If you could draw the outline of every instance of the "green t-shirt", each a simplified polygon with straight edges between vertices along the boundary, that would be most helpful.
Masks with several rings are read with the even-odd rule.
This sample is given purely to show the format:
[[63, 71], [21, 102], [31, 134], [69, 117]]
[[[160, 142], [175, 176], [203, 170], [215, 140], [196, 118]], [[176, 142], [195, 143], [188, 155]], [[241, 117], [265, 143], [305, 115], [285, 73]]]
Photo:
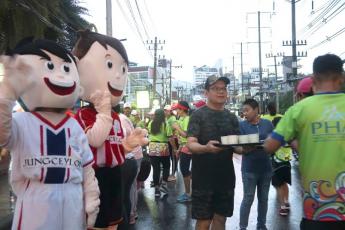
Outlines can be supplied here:
[[149, 141], [151, 142], [155, 142], [168, 143], [168, 133], [172, 133], [166, 125], [164, 127], [162, 124], [160, 132], [157, 134], [152, 134], [151, 131], [151, 127], [152, 121], [148, 124], [149, 136]]
[[169, 127], [168, 132], [169, 130], [168, 136], [172, 136], [173, 135], [173, 131], [172, 124], [176, 122], [176, 117], [172, 115], [172, 116], [169, 117], [166, 121], [167, 126]]
[[319, 94], [305, 99], [299, 102], [290, 108], [278, 124], [272, 135], [273, 138], [282, 141], [288, 141], [295, 138], [298, 140], [299, 152], [299, 164], [304, 192], [303, 205], [304, 217], [308, 219], [320, 221], [326, 221], [345, 220], [345, 212], [343, 211], [345, 207], [345, 107], [345, 94], [341, 93], [333, 94]]
[[269, 114], [264, 114], [266, 115], [262, 115], [261, 118], [269, 120], [272, 122], [274, 118], [278, 117], [282, 117], [284, 115], [278, 114], [277, 114], [273, 116]]
[[[177, 122], [178, 124], [184, 132], [187, 132], [188, 128], [189, 120], [190, 117], [188, 116], [184, 116], [186, 117], [180, 117], [178, 121]], [[179, 144], [184, 145], [187, 143], [187, 138], [185, 137], [180, 136], [182, 135], [178, 135], [179, 143]]]

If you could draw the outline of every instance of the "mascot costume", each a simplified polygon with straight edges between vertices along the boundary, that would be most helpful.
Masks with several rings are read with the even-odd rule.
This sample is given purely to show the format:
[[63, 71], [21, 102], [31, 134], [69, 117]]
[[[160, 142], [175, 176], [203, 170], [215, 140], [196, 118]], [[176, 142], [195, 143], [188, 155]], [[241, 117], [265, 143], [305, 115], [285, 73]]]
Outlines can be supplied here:
[[118, 39], [86, 30], [79, 32], [79, 38], [72, 52], [75, 56], [79, 58], [78, 69], [82, 86], [84, 90], [83, 100], [90, 104], [80, 109], [76, 114], [76, 118], [84, 129], [93, 153], [95, 162], [94, 167], [100, 190], [100, 210], [95, 223], [95, 228], [112, 229], [116, 229], [117, 225], [122, 222], [123, 214], [122, 206], [123, 206], [122, 182], [121, 167], [125, 160], [125, 152], [129, 152], [138, 146], [147, 144], [147, 131], [143, 129], [137, 128], [128, 136], [124, 139], [124, 134], [118, 114], [112, 110], [121, 100], [126, 87], [128, 67], [128, 59], [126, 51], [122, 44]]
[[[4, 66], [4, 77], [0, 87], [0, 146], [9, 149], [11, 153], [13, 167], [10, 181], [17, 198], [16, 206], [13, 220], [12, 229], [35, 230], [50, 230], [73, 229], [82, 230], [93, 226], [98, 213], [99, 199], [99, 190], [92, 166], [93, 156], [88, 144], [87, 137], [76, 120], [66, 115], [65, 110], [73, 107], [81, 91], [75, 59], [69, 52], [52, 41], [46, 40], [35, 40], [28, 38], [20, 42], [15, 49], [0, 57], [0, 61]], [[16, 100], [20, 102], [25, 111], [12, 114], [12, 109]]]

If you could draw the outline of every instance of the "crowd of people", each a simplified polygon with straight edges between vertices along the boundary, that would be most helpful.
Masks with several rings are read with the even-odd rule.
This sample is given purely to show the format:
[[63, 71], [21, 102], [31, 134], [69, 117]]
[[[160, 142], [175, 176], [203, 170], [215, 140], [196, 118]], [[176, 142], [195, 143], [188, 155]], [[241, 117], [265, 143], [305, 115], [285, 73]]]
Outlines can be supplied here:
[[[328, 54], [315, 58], [313, 65], [313, 75], [302, 80], [296, 88], [299, 102], [289, 108], [284, 115], [278, 114], [274, 103], [268, 103], [267, 114], [262, 116], [257, 100], [248, 97], [242, 104], [242, 119], [225, 108], [228, 98], [228, 77], [208, 76], [204, 84], [205, 100], [193, 104], [182, 100], [151, 112], [148, 118], [142, 119], [139, 112], [128, 102], [120, 107], [126, 80], [128, 60], [127, 53], [119, 40], [89, 31], [82, 31], [72, 53], [52, 42], [42, 41], [24, 41], [11, 52], [18, 56], [8, 59], [2, 56], [0, 60], [5, 66], [5, 77], [0, 89], [0, 145], [11, 150], [13, 168], [11, 183], [18, 198], [13, 224], [13, 229], [23, 226], [33, 230], [55, 222], [56, 229], [93, 229], [127, 229], [136, 222], [138, 193], [152, 166], [152, 185], [155, 197], [166, 197], [169, 193], [168, 183], [178, 181], [177, 172], [182, 174], [184, 190], [176, 199], [180, 203], [192, 202], [192, 218], [196, 220], [196, 230], [225, 229], [226, 220], [233, 215], [236, 179], [233, 161], [233, 153], [242, 155], [241, 171], [243, 187], [243, 194], [238, 225], [241, 230], [247, 229], [249, 216], [256, 192], [258, 201], [256, 229], [265, 230], [269, 191], [271, 183], [276, 188], [280, 206], [278, 213], [283, 216], [288, 216], [290, 211], [289, 192], [292, 152], [298, 152], [303, 194], [303, 215], [300, 226], [301, 230], [345, 230], [345, 154], [344, 133], [345, 95], [342, 88], [345, 79], [342, 59], [335, 55]], [[246, 135], [257, 134], [264, 145], [245, 145], [227, 146], [221, 145], [221, 137], [231, 135]], [[73, 114], [66, 115], [68, 108], [72, 107], [79, 96], [79, 84], [83, 86], [84, 92], [80, 99], [88, 103]], [[71, 78], [71, 83], [66, 80], [61, 86], [54, 85], [59, 77], [55, 76], [54, 61], [66, 79]], [[18, 99], [26, 111], [12, 115], [12, 103]], [[54, 80], [38, 77], [43, 74], [53, 75]], [[35, 93], [41, 89], [46, 90], [42, 98]], [[61, 200], [70, 201], [68, 208], [61, 204]], [[49, 215], [41, 208], [49, 205]], [[42, 199], [42, 205], [36, 205], [35, 199]], [[73, 54], [78, 57], [78, 72]]]

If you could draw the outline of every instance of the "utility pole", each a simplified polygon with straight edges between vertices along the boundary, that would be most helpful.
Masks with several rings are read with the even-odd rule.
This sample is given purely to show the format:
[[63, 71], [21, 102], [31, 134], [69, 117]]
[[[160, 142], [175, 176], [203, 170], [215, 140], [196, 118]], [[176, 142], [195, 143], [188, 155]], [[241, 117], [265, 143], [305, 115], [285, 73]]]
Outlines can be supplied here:
[[233, 95], [235, 98], [235, 86], [236, 82], [235, 73], [235, 58], [234, 55], [232, 60], [233, 62], [233, 80], [234, 78], [233, 85]]
[[262, 112], [264, 108], [263, 94], [263, 90], [262, 73], [263, 72], [262, 67], [262, 58], [261, 49], [262, 43], [271, 43], [271, 41], [267, 42], [268, 41], [262, 42], [261, 39], [261, 29], [271, 29], [271, 27], [262, 27], [261, 24], [261, 15], [263, 14], [267, 14], [272, 15], [272, 13], [270, 12], [265, 12], [257, 11], [259, 12], [247, 13], [248, 14], [257, 14], [257, 20], [258, 26], [256, 27], [248, 27], [251, 28], [257, 28], [258, 37], [258, 41], [256, 42], [247, 42], [247, 44], [252, 43], [258, 43], [259, 63], [259, 68], [258, 68], [260, 84], [259, 86], [260, 108]]
[[112, 7], [111, 0], [106, 0], [106, 33], [108, 36], [112, 36]]
[[260, 16], [260, 11], [258, 11], [258, 39], [259, 57], [259, 70], [260, 88], [260, 103], [261, 107], [260, 111], [264, 111], [263, 93], [262, 88], [262, 68], [261, 51], [261, 33]]
[[172, 102], [172, 68], [182, 68], [182, 65], [175, 65], [177, 66], [172, 65], [172, 59], [170, 59], [169, 68], [169, 99], [168, 103], [171, 104]]
[[241, 57], [241, 85], [242, 95], [244, 93], [243, 84], [243, 79], [244, 81], [243, 76], [243, 48], [242, 50], [243, 46], [242, 48], [242, 42], [240, 43], [241, 47], [241, 55], [240, 53]]
[[275, 72], [275, 83], [276, 99], [276, 110], [278, 114], [279, 112], [279, 99], [278, 84], [277, 68], [276, 56], [274, 56], [274, 60]]
[[275, 54], [269, 53], [270, 54], [266, 54], [266, 58], [272, 58], [273, 56], [274, 60], [275, 76], [275, 87], [276, 101], [276, 105], [277, 113], [279, 113], [279, 100], [278, 83], [278, 78], [277, 67], [277, 63], [276, 58], [279, 57], [284, 57], [284, 53], [279, 53]]
[[157, 51], [163, 49], [163, 47], [162, 45], [159, 49], [158, 46], [159, 45], [165, 44], [165, 40], [164, 39], [162, 43], [160, 39], [159, 42], [156, 36], [154, 39], [154, 43], [152, 40], [150, 42], [148, 41], [145, 43], [153, 45], [153, 49], [150, 48], [150, 46], [149, 46], [149, 50], [153, 50], [154, 52], [154, 64], [153, 81], [153, 85], [152, 90], [153, 88], [152, 97], [153, 98], [157, 97], [156, 96], [156, 89], [157, 71]]
[[[295, 6], [296, 0], [291, 0], [292, 25], [292, 60], [292, 64], [293, 84], [294, 82], [294, 81], [297, 77], [297, 65], [296, 48], [296, 21]], [[294, 84], [293, 85], [294, 87]]]

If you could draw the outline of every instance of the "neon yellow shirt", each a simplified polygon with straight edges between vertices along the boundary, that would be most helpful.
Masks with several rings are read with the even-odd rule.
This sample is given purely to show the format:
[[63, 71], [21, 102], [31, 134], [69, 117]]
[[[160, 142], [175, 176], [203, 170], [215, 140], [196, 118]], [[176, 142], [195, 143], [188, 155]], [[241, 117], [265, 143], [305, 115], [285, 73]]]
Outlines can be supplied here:
[[[184, 116], [186, 117], [180, 117], [178, 121], [177, 119], [178, 124], [184, 132], [187, 132], [189, 122], [189, 118], [191, 117], [188, 116]], [[185, 137], [180, 136], [182, 135], [178, 135], [179, 144], [184, 145], [187, 143], [187, 138]]]
[[168, 135], [169, 131], [171, 133], [169, 130], [169, 127], [162, 125], [159, 133], [157, 134], [152, 134], [151, 131], [151, 127], [152, 121], [148, 124], [149, 136], [149, 141], [151, 142], [155, 142], [168, 143]]
[[269, 114], [264, 114], [266, 115], [261, 115], [261, 118], [269, 120], [272, 122], [274, 118], [279, 117], [283, 117], [283, 115], [279, 114], [277, 114], [273, 116]]
[[299, 163], [304, 194], [303, 204], [304, 216], [307, 219], [321, 221], [345, 221], [345, 212], [343, 211], [345, 207], [345, 94], [341, 93], [334, 93], [332, 94], [320, 94], [309, 97], [299, 102], [290, 108], [278, 124], [275, 130], [272, 134], [272, 138], [276, 139], [282, 142], [297, 138], [299, 145]]

